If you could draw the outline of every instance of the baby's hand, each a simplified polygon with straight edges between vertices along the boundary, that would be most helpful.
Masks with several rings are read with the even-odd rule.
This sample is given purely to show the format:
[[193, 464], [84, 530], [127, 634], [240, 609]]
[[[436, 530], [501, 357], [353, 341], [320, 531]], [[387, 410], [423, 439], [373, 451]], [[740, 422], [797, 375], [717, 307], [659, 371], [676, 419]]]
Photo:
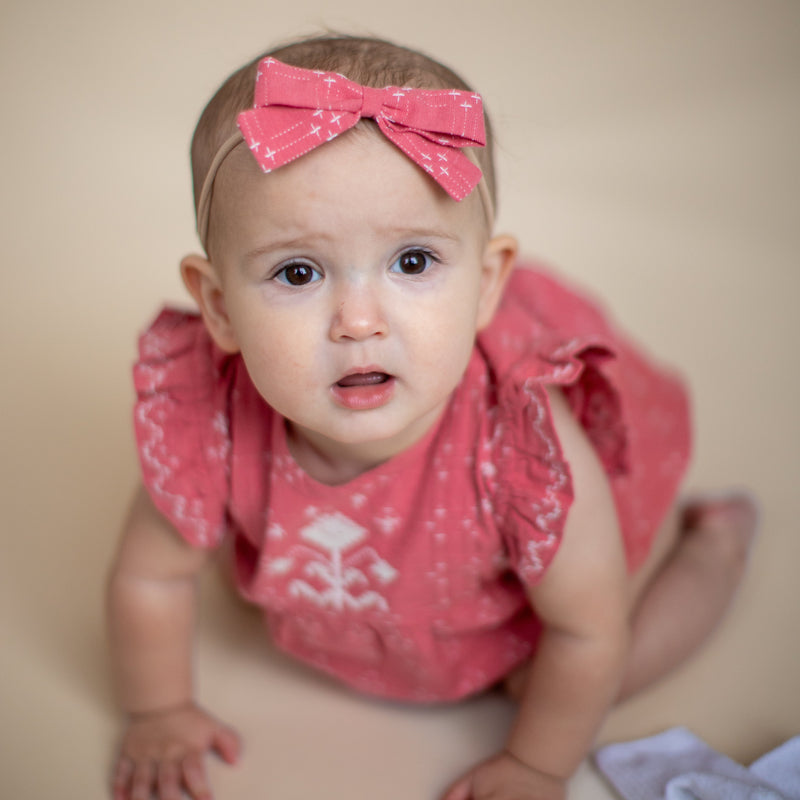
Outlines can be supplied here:
[[562, 779], [542, 773], [528, 766], [505, 751], [479, 764], [452, 785], [443, 796], [442, 800], [539, 800], [566, 800], [566, 781]]
[[234, 764], [239, 757], [240, 743], [236, 733], [193, 704], [188, 704], [179, 708], [134, 716], [130, 721], [122, 743], [114, 772], [112, 786], [114, 800], [149, 800], [153, 795], [160, 800], [181, 800], [183, 788], [192, 800], [209, 800], [212, 796], [206, 775], [204, 757], [208, 751], [214, 751], [228, 763]]

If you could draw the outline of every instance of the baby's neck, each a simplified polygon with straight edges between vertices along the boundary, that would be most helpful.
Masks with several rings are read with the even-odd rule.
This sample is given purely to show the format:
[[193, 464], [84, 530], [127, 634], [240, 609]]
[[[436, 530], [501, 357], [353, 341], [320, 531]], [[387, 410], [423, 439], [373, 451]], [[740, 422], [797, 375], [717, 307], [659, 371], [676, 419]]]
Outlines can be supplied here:
[[287, 443], [290, 453], [298, 465], [312, 478], [318, 482], [328, 485], [338, 485], [346, 483], [391, 458], [393, 454], [380, 454], [376, 452], [367, 452], [365, 448], [336, 450], [323, 446], [287, 425]]
[[333, 486], [347, 483], [367, 471], [379, 465], [382, 461], [363, 460], [355, 457], [331, 459], [323, 452], [318, 451], [307, 441], [294, 442], [289, 438], [289, 449], [296, 462], [311, 478], [320, 483]]

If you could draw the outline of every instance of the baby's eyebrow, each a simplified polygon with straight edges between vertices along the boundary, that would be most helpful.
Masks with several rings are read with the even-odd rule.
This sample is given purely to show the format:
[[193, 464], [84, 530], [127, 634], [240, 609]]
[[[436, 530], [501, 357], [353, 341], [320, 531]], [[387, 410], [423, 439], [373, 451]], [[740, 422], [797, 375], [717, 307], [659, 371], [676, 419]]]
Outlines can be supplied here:
[[461, 237], [456, 232], [443, 228], [419, 226], [388, 226], [380, 231], [382, 233], [400, 239], [412, 239], [416, 238], [425, 239], [444, 239], [452, 241], [459, 241]]
[[[272, 240], [245, 253], [244, 258], [245, 262], [255, 260], [262, 256], [278, 250], [292, 250], [301, 249], [308, 246], [313, 237], [305, 236], [298, 236], [290, 238]], [[314, 241], [318, 241], [320, 237], [314, 237]]]
[[275, 253], [289, 253], [303, 251], [312, 248], [324, 247], [334, 238], [319, 232], [293, 233], [282, 238], [279, 234], [274, 238], [269, 238], [263, 243], [246, 252], [242, 257], [242, 265], [246, 268], [263, 257], [270, 256]]
[[[261, 257], [279, 251], [303, 250], [311, 246], [323, 246], [327, 243], [334, 240], [335, 236], [316, 231], [304, 234], [300, 233], [282, 238], [276, 238], [245, 253], [243, 260], [244, 264], [252, 263]], [[443, 240], [454, 242], [460, 241], [460, 237], [454, 232], [443, 228], [422, 226], [389, 225], [377, 231], [380, 235], [409, 244], [413, 244], [415, 240], [429, 241], [434, 240]]]

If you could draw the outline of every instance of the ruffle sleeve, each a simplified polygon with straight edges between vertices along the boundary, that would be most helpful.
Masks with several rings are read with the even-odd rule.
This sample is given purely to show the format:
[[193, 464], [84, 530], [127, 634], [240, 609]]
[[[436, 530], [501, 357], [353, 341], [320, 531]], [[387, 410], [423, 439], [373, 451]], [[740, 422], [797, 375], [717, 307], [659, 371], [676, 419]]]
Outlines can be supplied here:
[[628, 457], [627, 436], [619, 388], [623, 382], [618, 356], [622, 339], [593, 302], [541, 270], [522, 266], [515, 271], [495, 320], [478, 342], [503, 383], [519, 386], [531, 381], [543, 386], [554, 385], [561, 386], [574, 413], [581, 423], [608, 473], [613, 474], [626, 471]]
[[139, 339], [139, 360], [134, 367], [134, 383], [137, 397], [134, 410], [134, 426], [143, 482], [155, 505], [191, 545], [203, 548], [217, 547], [225, 534], [230, 450], [225, 355], [215, 347], [198, 315], [165, 308]]
[[524, 585], [533, 586], [539, 583], [559, 548], [568, 511], [573, 499], [571, 476], [552, 423], [547, 392], [535, 378], [522, 383], [507, 385], [501, 389], [500, 397], [498, 470], [500, 482], [501, 529], [510, 567]]
[[512, 565], [525, 583], [536, 584], [557, 552], [572, 497], [571, 476], [552, 423], [547, 386], [560, 386], [575, 417], [581, 424], [606, 473], [615, 502], [630, 570], [642, 564], [660, 523], [674, 499], [688, 463], [691, 446], [689, 402], [682, 381], [669, 370], [654, 362], [609, 322], [599, 305], [537, 266], [524, 265], [515, 272], [494, 321], [479, 337], [478, 345], [496, 377], [502, 433], [498, 437], [505, 474], [501, 490], [505, 492], [505, 526]]
[[572, 478], [553, 425], [547, 386], [560, 386], [595, 449], [609, 477], [625, 472], [627, 460], [627, 439], [620, 398], [615, 385], [616, 356], [614, 338], [604, 318], [594, 306], [543, 271], [521, 267], [513, 275], [501, 307], [492, 325], [481, 336], [478, 343], [495, 374], [498, 390], [500, 429], [498, 462], [503, 464], [501, 489], [504, 509], [503, 531], [512, 569], [529, 587], [538, 584], [558, 550], [573, 497]]
[[527, 585], [537, 584], [557, 552], [573, 496], [571, 475], [553, 423], [547, 386], [561, 386], [575, 416], [580, 422], [599, 457], [613, 489], [615, 477], [625, 475], [628, 452], [628, 442], [619, 394], [602, 368], [610, 363], [614, 354], [595, 343], [587, 344], [577, 340], [556, 355], [553, 351], [547, 361], [535, 356], [521, 359], [500, 384], [499, 395], [501, 431], [498, 462], [502, 464], [502, 488], [505, 510], [503, 530], [512, 568]]

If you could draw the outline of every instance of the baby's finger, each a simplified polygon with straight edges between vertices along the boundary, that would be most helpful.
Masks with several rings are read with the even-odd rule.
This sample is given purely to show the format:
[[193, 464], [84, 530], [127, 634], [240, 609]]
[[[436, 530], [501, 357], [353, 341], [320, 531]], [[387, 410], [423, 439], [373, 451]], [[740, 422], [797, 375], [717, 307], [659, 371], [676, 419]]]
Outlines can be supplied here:
[[112, 795], [114, 800], [127, 800], [130, 783], [134, 770], [134, 764], [127, 756], [120, 756], [117, 761], [112, 777]]
[[159, 765], [157, 778], [158, 792], [160, 800], [181, 800], [181, 771], [177, 764], [173, 762], [163, 762]]
[[135, 764], [131, 783], [131, 787], [129, 796], [130, 800], [150, 800], [155, 777], [155, 771], [153, 765], [148, 761]]
[[454, 783], [449, 787], [440, 800], [470, 800], [472, 793], [471, 791], [472, 783], [471, 775], [467, 775]]
[[195, 753], [185, 757], [182, 763], [182, 770], [184, 783], [190, 797], [194, 800], [211, 800], [212, 796], [209, 784], [207, 780], [203, 755]]
[[220, 727], [215, 734], [212, 745], [215, 752], [228, 764], [234, 764], [238, 760], [241, 749], [241, 744], [240, 739], [237, 733], [231, 729], [226, 727]]

